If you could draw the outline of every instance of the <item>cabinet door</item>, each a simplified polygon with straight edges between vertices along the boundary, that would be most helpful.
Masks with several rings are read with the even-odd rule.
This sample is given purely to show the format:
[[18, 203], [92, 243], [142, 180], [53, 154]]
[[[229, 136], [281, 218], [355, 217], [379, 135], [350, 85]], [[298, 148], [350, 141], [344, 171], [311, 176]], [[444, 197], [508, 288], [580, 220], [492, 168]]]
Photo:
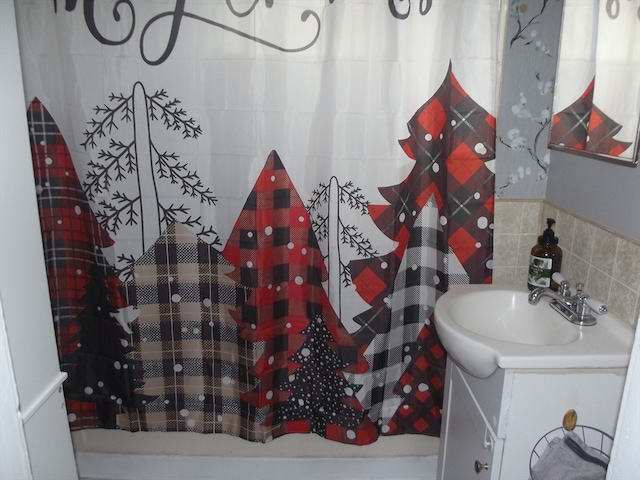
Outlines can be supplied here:
[[473, 397], [456, 366], [452, 364], [448, 365], [447, 386], [448, 390], [445, 403], [445, 419], [441, 447], [441, 468], [439, 474], [441, 480], [491, 480], [499, 478], [502, 449], [502, 440], [496, 438], [492, 430], [486, 422]]

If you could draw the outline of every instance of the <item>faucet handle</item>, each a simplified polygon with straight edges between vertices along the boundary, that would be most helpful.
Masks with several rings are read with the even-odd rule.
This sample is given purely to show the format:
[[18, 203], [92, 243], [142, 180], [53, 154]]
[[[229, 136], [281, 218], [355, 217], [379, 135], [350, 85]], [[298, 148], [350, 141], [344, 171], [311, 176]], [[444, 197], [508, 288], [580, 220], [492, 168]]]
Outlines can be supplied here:
[[590, 309], [596, 313], [601, 315], [607, 313], [608, 309], [607, 305], [600, 301], [596, 299], [590, 298], [586, 298], [585, 300]]
[[583, 309], [587, 306], [594, 312], [601, 315], [607, 313], [608, 309], [607, 305], [600, 301], [592, 298], [587, 294], [583, 292], [584, 286], [582, 282], [576, 283], [576, 293], [575, 297]]
[[559, 285], [558, 289], [558, 293], [563, 297], [567, 297], [571, 296], [570, 283], [558, 272], [553, 272], [551, 279]]
[[566, 281], [565, 277], [559, 272], [554, 272], [551, 277], [551, 279], [560, 285], [561, 284]]

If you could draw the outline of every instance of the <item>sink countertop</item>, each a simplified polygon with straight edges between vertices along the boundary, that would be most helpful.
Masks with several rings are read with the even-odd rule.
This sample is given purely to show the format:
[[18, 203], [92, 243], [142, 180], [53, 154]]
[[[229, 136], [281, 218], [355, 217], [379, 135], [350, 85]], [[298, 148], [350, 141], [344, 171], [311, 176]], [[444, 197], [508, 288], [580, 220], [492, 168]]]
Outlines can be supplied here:
[[571, 323], [550, 307], [548, 297], [543, 297], [538, 305], [529, 305], [527, 287], [494, 285], [454, 285], [435, 304], [435, 325], [442, 343], [449, 354], [463, 368], [478, 378], [486, 378], [498, 368], [511, 369], [560, 369], [623, 368], [628, 365], [633, 339], [633, 328], [612, 314], [597, 315], [597, 325], [580, 327]]

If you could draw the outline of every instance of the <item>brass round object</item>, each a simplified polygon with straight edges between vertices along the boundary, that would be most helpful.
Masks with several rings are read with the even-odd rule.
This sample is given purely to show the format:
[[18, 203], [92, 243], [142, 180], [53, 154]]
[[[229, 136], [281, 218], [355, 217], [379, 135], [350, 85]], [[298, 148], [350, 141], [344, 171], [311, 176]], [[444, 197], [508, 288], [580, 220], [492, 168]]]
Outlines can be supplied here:
[[564, 415], [562, 424], [564, 429], [568, 431], [573, 431], [576, 425], [577, 421], [577, 413], [574, 409], [570, 409]]

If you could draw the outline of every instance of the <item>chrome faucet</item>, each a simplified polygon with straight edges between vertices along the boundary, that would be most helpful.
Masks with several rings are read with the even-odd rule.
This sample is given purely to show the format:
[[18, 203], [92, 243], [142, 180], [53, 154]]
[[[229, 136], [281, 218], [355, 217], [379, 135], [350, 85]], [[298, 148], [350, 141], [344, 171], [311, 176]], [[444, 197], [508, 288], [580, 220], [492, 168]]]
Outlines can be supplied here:
[[536, 288], [530, 292], [528, 299], [530, 304], [535, 305], [539, 303], [540, 299], [544, 296], [548, 296], [562, 303], [567, 303], [568, 306], [573, 297], [571, 293], [569, 284], [566, 280], [562, 280], [559, 284], [558, 291], [555, 291], [550, 288], [542, 287]]
[[537, 305], [543, 296], [547, 296], [551, 297], [549, 305], [566, 319], [575, 324], [582, 326], [591, 326], [596, 325], [597, 321], [593, 313], [602, 314], [607, 313], [607, 306], [591, 299], [583, 291], [583, 284], [579, 282], [576, 286], [576, 294], [572, 295], [569, 283], [557, 272], [553, 274], [552, 279], [559, 285], [558, 292], [546, 287], [538, 287], [531, 291], [528, 297], [529, 304]]

